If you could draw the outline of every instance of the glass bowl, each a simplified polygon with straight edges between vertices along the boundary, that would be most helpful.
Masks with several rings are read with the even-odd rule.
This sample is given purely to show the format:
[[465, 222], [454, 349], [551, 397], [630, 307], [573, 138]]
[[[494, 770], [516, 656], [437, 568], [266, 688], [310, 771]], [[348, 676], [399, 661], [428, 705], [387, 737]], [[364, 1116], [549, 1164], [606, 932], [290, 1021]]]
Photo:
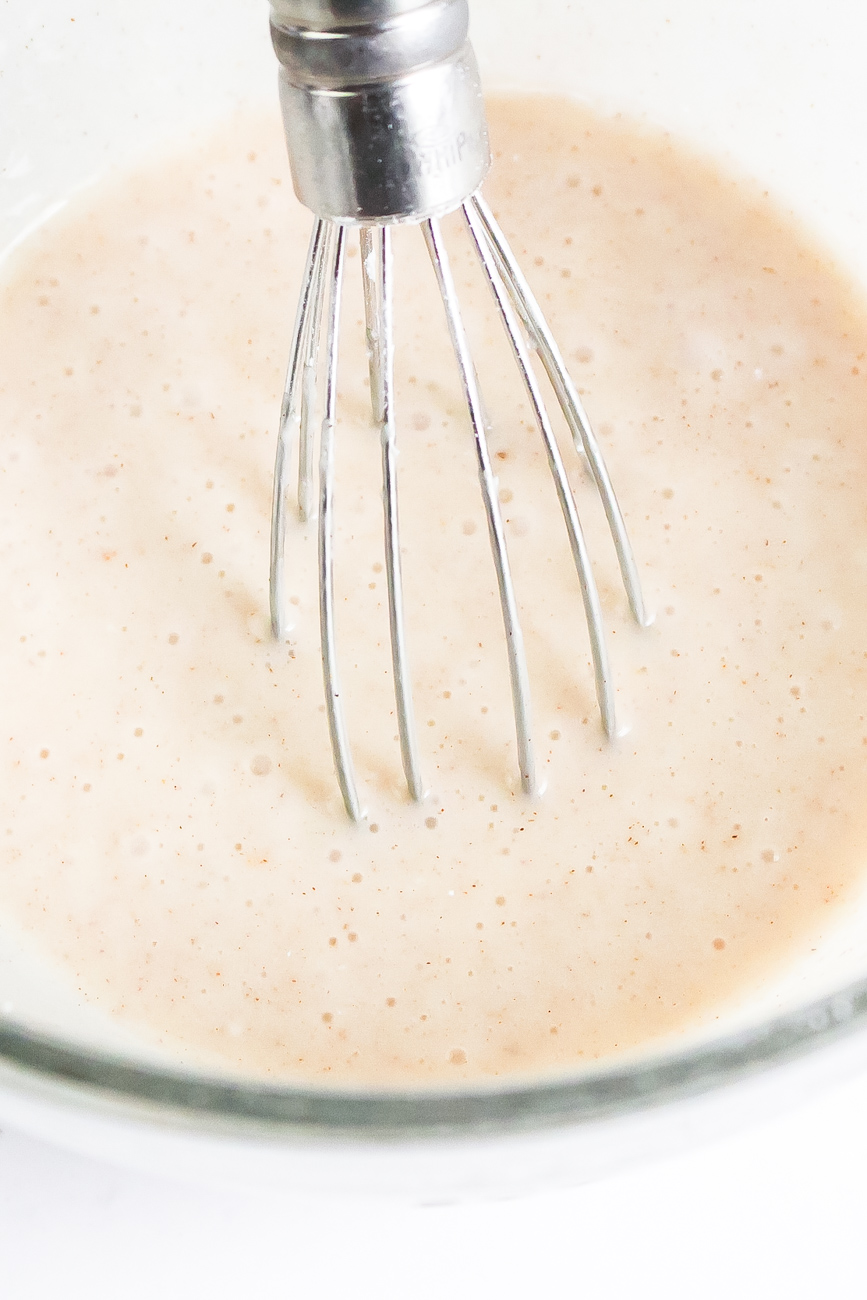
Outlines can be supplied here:
[[[100, 1035], [0, 923], [0, 1115], [9, 1122], [76, 1148], [147, 1167], [328, 1195], [377, 1194], [439, 1201], [474, 1195], [496, 1196], [590, 1178], [775, 1108], [845, 1071], [862, 1067], [867, 1045], [867, 915], [855, 900], [839, 926], [777, 984], [705, 1029], [636, 1056], [592, 1067], [565, 1080], [405, 1092], [325, 1090], [204, 1075], [154, 1059], [130, 1037]], [[606, 114], [620, 113], [685, 140], [738, 175], [755, 178], [825, 243], [856, 281], [867, 282], [867, 126], [861, 67], [867, 17], [847, 0], [729, 5], [663, 0], [538, 0], [531, 8], [510, 0], [472, 0], [472, 34], [487, 89], [569, 95]], [[3, 101], [0, 250], [7, 252], [53, 214], [75, 190], [188, 132], [208, 127], [242, 105], [275, 103], [275, 66], [267, 32], [268, 6], [257, 0], [160, 0], [139, 8], [81, 0], [73, 18], [60, 0], [8, 0], [0, 60]]]

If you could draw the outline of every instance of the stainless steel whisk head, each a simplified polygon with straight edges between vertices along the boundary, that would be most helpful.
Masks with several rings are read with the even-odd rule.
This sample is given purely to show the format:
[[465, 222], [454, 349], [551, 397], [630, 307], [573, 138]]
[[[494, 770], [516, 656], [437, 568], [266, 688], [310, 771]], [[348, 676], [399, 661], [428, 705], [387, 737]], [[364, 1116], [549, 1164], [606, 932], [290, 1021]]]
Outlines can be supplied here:
[[425, 792], [415, 733], [405, 637], [398, 521], [396, 428], [393, 397], [394, 349], [391, 224], [420, 224], [440, 291], [470, 419], [506, 634], [522, 790], [531, 794], [536, 788], [527, 665], [479, 385], [438, 218], [459, 208], [495, 302], [542, 435], [582, 593], [603, 728], [610, 737], [616, 730], [613, 688], [598, 593], [573, 495], [529, 352], [537, 352], [578, 449], [585, 457], [605, 510], [632, 615], [641, 626], [647, 621], [633, 552], [600, 448], [541, 310], [479, 189], [491, 162], [479, 78], [468, 36], [468, 0], [272, 0], [271, 37], [280, 62], [280, 95], [295, 192], [315, 215], [295, 324], [278, 434], [271, 530], [270, 604], [273, 635], [285, 636], [284, 554], [290, 442], [298, 429], [298, 507], [303, 520], [314, 515], [315, 403], [320, 347], [324, 341], [325, 387], [319, 450], [318, 507], [319, 599], [325, 699], [336, 772], [347, 813], [354, 821], [363, 817], [345, 724], [337, 666], [333, 587], [333, 497], [338, 339], [347, 231], [359, 227], [373, 415], [381, 434], [386, 565], [393, 672], [403, 769], [411, 798], [421, 801]]

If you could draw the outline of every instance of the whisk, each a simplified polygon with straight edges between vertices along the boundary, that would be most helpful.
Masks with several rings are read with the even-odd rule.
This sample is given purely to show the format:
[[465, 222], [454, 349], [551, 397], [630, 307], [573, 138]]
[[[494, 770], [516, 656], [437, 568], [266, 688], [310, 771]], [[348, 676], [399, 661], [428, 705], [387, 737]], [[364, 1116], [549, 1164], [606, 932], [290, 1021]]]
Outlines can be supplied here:
[[530, 354], [537, 353], [579, 451], [583, 454], [604, 505], [632, 615], [641, 626], [646, 618], [636, 563], [601, 451], [551, 332], [479, 188], [491, 163], [478, 68], [468, 41], [468, 0], [272, 0], [271, 35], [281, 67], [278, 83], [295, 194], [315, 215], [298, 306], [278, 432], [271, 530], [270, 607], [273, 636], [285, 639], [285, 538], [290, 446], [298, 433], [298, 509], [303, 520], [313, 517], [316, 404], [320, 348], [324, 341], [324, 406], [319, 445], [318, 510], [319, 601], [325, 700], [336, 774], [347, 812], [354, 821], [364, 817], [349, 745], [338, 675], [333, 595], [334, 441], [341, 292], [348, 230], [359, 227], [372, 412], [381, 434], [386, 569], [394, 687], [403, 770], [411, 799], [423, 800], [425, 789], [415, 730], [404, 622], [398, 512], [391, 228], [394, 223], [420, 224], [441, 295], [473, 434], [481, 489], [505, 626], [522, 790], [530, 795], [536, 788], [528, 672], [497, 487], [489, 453], [482, 396], [438, 219], [460, 208], [527, 391], [557, 490], [584, 604], [602, 726], [609, 737], [616, 731], [614, 696], [598, 594], [573, 495]]

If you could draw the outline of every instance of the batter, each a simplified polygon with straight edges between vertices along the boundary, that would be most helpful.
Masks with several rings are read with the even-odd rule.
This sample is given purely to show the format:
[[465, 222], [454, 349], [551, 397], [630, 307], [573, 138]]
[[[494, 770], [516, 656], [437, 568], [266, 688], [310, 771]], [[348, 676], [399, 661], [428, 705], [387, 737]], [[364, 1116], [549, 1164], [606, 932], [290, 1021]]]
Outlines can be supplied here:
[[0, 911], [27, 929], [88, 1000], [188, 1062], [274, 1079], [390, 1087], [557, 1075], [706, 1023], [808, 950], [863, 879], [867, 838], [865, 403], [867, 311], [843, 277], [762, 194], [660, 138], [560, 101], [513, 99], [490, 106], [496, 163], [485, 191], [540, 299], [603, 442], [657, 621], [646, 631], [631, 627], [602, 511], [563, 430], [562, 442], [600, 582], [625, 735], [607, 744], [598, 721], [580, 595], [544, 452], [507, 346], [457, 222], [446, 226], [484, 392], [527, 645], [543, 796], [531, 803], [518, 793], [506, 653], [468, 425], [442, 311], [419, 231], [397, 231], [397, 403], [408, 640], [428, 802], [409, 805], [402, 784], [390, 672], [377, 435], [371, 424], [356, 240], [351, 240], [341, 353], [336, 492], [338, 640], [349, 734], [369, 816], [360, 827], [348, 823], [332, 771], [319, 663], [315, 528], [289, 520], [287, 564], [294, 626], [285, 645], [268, 635], [268, 537], [275, 426], [310, 218], [292, 198], [279, 118], [238, 120], [201, 145], [93, 189], [27, 243], [7, 269], [0, 313], [2, 465], [0, 683]]

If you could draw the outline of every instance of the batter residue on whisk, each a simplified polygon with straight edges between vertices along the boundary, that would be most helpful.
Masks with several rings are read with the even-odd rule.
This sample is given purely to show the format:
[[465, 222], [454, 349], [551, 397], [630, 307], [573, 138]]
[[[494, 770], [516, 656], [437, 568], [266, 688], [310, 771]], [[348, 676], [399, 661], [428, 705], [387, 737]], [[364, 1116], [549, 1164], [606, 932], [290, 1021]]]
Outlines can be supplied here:
[[643, 632], [630, 625], [602, 512], [575, 456], [563, 442], [600, 580], [626, 737], [608, 746], [598, 726], [581, 601], [541, 442], [472, 257], [452, 230], [455, 265], [489, 412], [514, 574], [525, 626], [546, 796], [529, 804], [514, 789], [514, 735], [502, 629], [467, 421], [439, 300], [418, 230], [397, 231], [397, 402], [408, 639], [424, 765], [434, 793], [423, 808], [405, 802], [391, 695], [377, 435], [370, 422], [357, 256], [348, 262], [337, 457], [338, 634], [350, 738], [371, 814], [361, 829], [347, 823], [334, 781], [320, 683], [314, 530], [290, 521], [287, 557], [294, 626], [286, 646], [268, 638], [268, 535], [275, 422], [309, 219], [291, 196], [279, 120], [243, 120], [202, 147], [91, 191], [20, 250], [6, 277], [0, 321], [4, 493], [0, 713], [4, 719], [0, 909], [32, 932], [89, 999], [187, 1058], [278, 1078], [394, 1086], [561, 1072], [708, 1020], [810, 946], [864, 868], [867, 518], [864, 511], [867, 309], [770, 201], [663, 140], [558, 101], [495, 102], [491, 114], [496, 163], [486, 192], [534, 286], [601, 435], [657, 621]]

